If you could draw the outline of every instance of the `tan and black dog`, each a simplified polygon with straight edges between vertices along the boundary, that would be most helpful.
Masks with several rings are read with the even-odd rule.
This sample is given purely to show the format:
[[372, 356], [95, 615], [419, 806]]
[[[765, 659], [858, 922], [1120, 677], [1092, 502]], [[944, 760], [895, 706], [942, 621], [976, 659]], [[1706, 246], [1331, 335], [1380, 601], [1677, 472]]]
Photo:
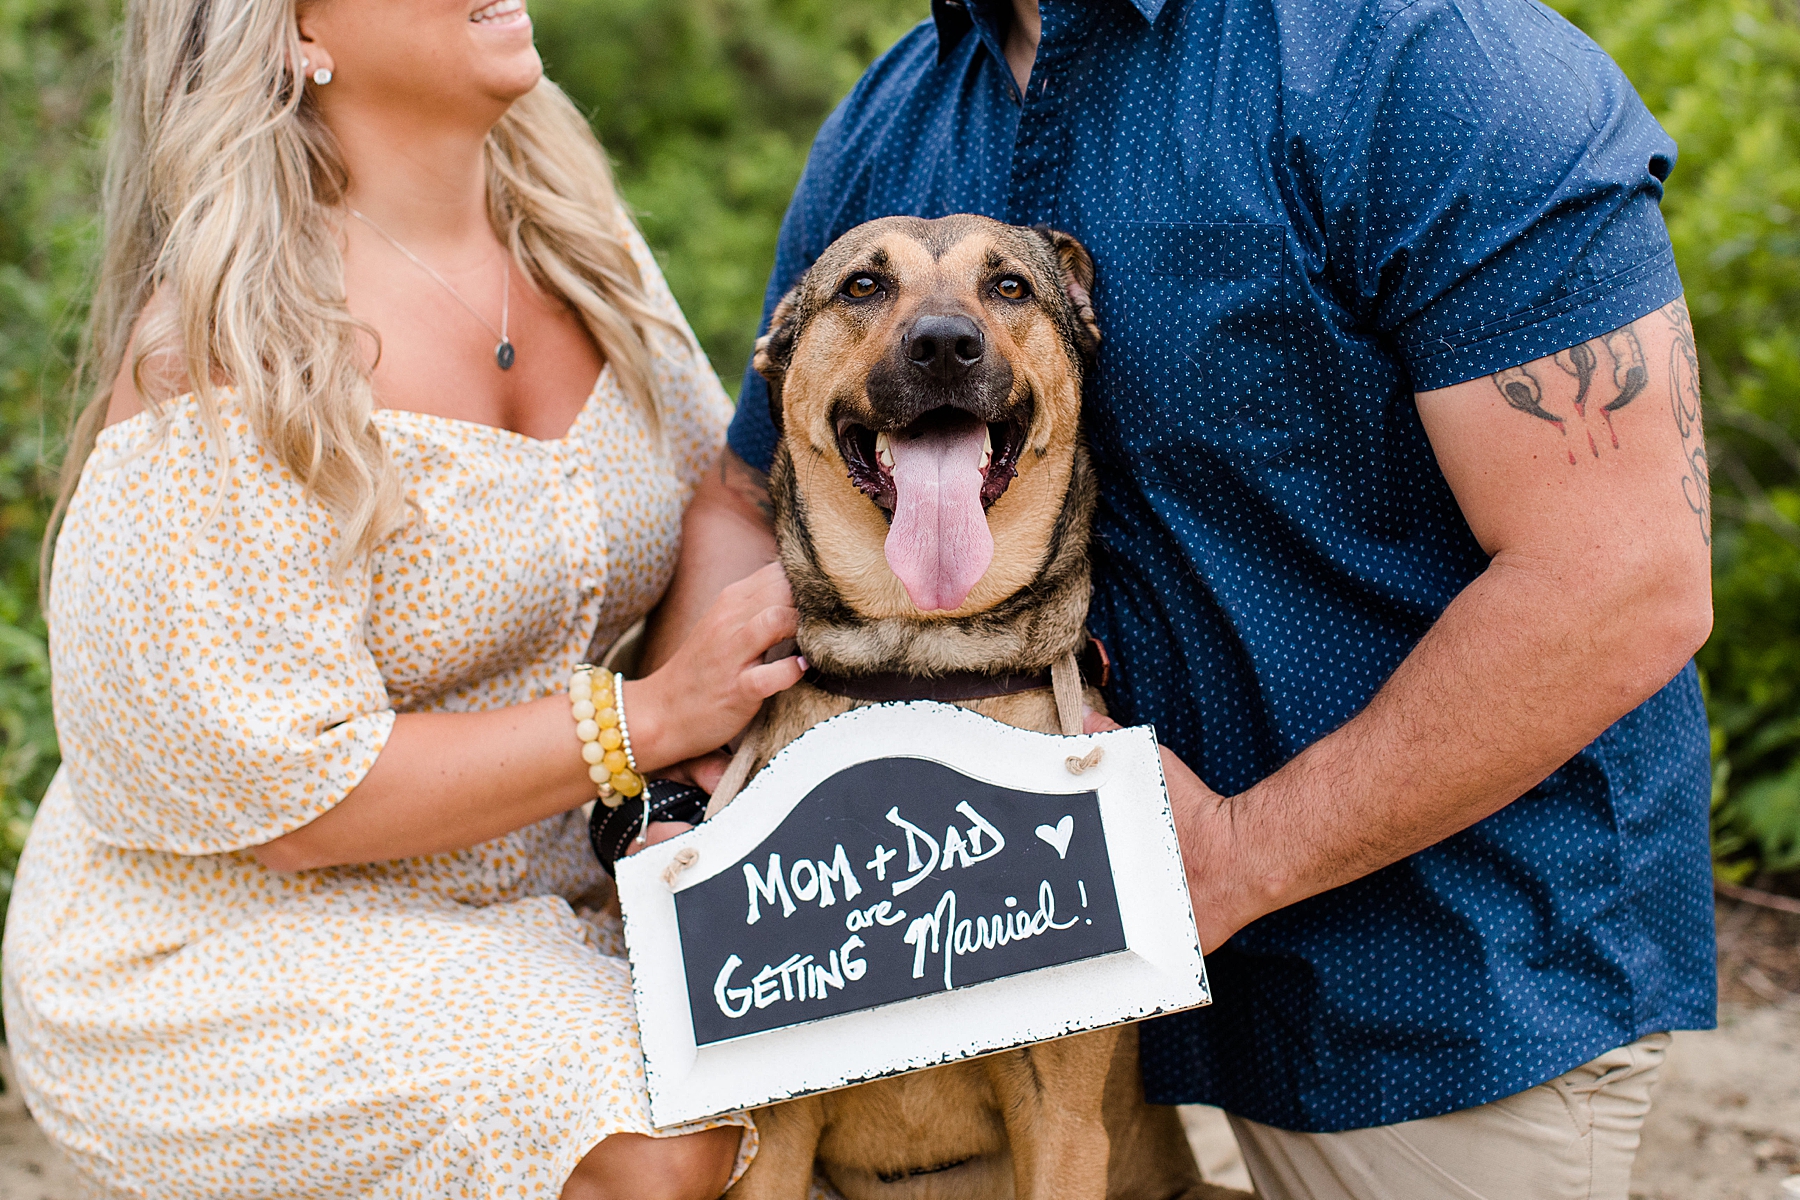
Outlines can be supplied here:
[[[1100, 710], [1100, 694], [1078, 678], [1075, 655], [1087, 645], [1089, 525], [1097, 490], [1080, 431], [1082, 382], [1101, 337], [1088, 296], [1095, 268], [1086, 249], [1069, 235], [956, 215], [934, 221], [893, 217], [861, 225], [833, 243], [777, 308], [755, 355], [782, 437], [770, 475], [778, 541], [799, 614], [798, 644], [812, 667], [805, 681], [769, 701], [713, 800], [716, 812], [751, 773], [811, 726], [864, 702], [927, 697], [959, 703], [1002, 722], [1046, 732], [1079, 732], [1082, 700]], [[1203, 1185], [1174, 1110], [1143, 1103], [1134, 1027], [1092, 1032], [764, 1108], [755, 1113], [762, 1145], [733, 1200], [804, 1200], [817, 1168], [847, 1200], [1099, 1200], [1103, 1197], [1166, 1200], [1235, 1196]]]

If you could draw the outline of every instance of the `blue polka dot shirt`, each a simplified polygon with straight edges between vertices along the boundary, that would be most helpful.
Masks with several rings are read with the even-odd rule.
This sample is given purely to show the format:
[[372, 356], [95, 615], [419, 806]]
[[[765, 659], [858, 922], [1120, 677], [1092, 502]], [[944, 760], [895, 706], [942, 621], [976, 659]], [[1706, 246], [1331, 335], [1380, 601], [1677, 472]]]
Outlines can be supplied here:
[[[1109, 701], [1121, 721], [1145, 722], [1216, 790], [1240, 793], [1358, 712], [1485, 560], [1435, 463], [1411, 396], [1544, 356], [1628, 323], [1678, 297], [1681, 288], [1657, 204], [1676, 151], [1609, 58], [1567, 22], [1532, 0], [1043, 0], [1043, 42], [1023, 95], [1000, 53], [1008, 6], [935, 2], [932, 15], [873, 66], [822, 129], [782, 230], [769, 307], [833, 238], [869, 218], [973, 211], [1018, 224], [1046, 222], [1083, 238], [1098, 263], [1095, 305], [1105, 338], [1085, 410], [1101, 487], [1091, 624], [1119, 663]], [[1701, 697], [1692, 667], [1524, 797], [1463, 833], [1371, 876], [1259, 920], [1208, 956], [1215, 1004], [1144, 1025], [1144, 1085], [1152, 1102], [1203, 1102], [1294, 1131], [1334, 1131], [1442, 1114], [1519, 1092], [1651, 1031], [1712, 1025], [1715, 989], [1708, 840], [1709, 748]], [[775, 441], [762, 380], [750, 373], [730, 438], [745, 461], [766, 467]]]

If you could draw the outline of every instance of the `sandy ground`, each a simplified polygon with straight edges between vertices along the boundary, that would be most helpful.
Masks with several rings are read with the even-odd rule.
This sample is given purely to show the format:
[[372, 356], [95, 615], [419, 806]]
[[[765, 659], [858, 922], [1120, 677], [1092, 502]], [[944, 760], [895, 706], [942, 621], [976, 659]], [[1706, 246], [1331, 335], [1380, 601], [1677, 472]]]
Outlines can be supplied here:
[[[1800, 1200], [1800, 918], [1722, 905], [1720, 913], [1721, 1026], [1715, 1031], [1677, 1033], [1658, 1088], [1633, 1178], [1632, 1200]], [[10, 1064], [0, 1047], [0, 1200], [79, 1200], [84, 1194], [73, 1172], [33, 1124], [11, 1081]], [[1203, 1172], [1211, 1182], [1245, 1189], [1250, 1185], [1224, 1117], [1217, 1110], [1193, 1107], [1182, 1113]]]
[[[1633, 1184], [1633, 1200], [1797, 1200], [1800, 1187], [1784, 1195], [1780, 1182], [1791, 1174], [1800, 1182], [1800, 1008], [1730, 1005], [1723, 1014], [1719, 1031], [1677, 1034], [1647, 1129]], [[0, 1111], [0, 1200], [78, 1200], [83, 1194], [71, 1170], [36, 1128], [10, 1088]], [[1248, 1180], [1222, 1115], [1215, 1110], [1195, 1108], [1183, 1111], [1197, 1155], [1207, 1179], [1229, 1186], [1248, 1187]]]

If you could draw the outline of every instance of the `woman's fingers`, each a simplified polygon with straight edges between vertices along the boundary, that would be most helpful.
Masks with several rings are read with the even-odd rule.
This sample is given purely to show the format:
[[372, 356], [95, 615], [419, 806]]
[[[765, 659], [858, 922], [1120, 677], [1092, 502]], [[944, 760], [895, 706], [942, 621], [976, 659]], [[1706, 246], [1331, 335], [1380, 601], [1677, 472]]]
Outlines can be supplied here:
[[753, 615], [744, 625], [744, 659], [749, 660], [760, 660], [769, 648], [794, 636], [798, 626], [797, 610], [790, 606], [778, 605], [765, 608]]
[[807, 665], [803, 657], [796, 655], [771, 663], [758, 665], [745, 671], [742, 677], [743, 683], [754, 695], [764, 699], [794, 685], [804, 675]]
[[655, 756], [640, 745], [639, 757], [653, 769], [672, 760], [688, 759], [723, 741], [750, 720], [763, 699], [797, 682], [805, 668], [791, 658], [763, 664], [764, 655], [797, 633], [798, 619], [788, 581], [778, 564], [771, 564], [728, 586], [673, 656], [652, 677], [634, 686], [646, 706], [654, 706]]
[[678, 762], [658, 772], [661, 778], [696, 786], [710, 794], [730, 760], [730, 753], [724, 750], [717, 750]]
[[768, 565], [722, 590], [720, 598], [728, 610], [746, 615], [758, 609], [791, 604], [791, 589], [781, 566], [777, 563]]

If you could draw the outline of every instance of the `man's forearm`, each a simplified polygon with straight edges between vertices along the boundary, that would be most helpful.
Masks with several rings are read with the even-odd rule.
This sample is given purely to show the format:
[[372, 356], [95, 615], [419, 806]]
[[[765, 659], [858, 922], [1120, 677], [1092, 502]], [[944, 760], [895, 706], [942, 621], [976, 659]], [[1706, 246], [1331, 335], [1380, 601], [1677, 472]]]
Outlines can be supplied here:
[[1627, 326], [1548, 357], [1416, 397], [1437, 460], [1476, 539], [1492, 557], [1487, 568], [1449, 606], [1361, 713], [1243, 795], [1222, 801], [1184, 770], [1171, 769], [1171, 791], [1183, 814], [1197, 914], [1214, 941], [1268, 911], [1349, 882], [1442, 840], [1510, 804], [1668, 682], [1703, 643], [1711, 624], [1709, 537], [1696, 353], [1685, 307], [1679, 300]]
[[746, 464], [729, 448], [702, 481], [684, 517], [681, 553], [671, 586], [649, 621], [640, 671], [648, 673], [670, 657], [726, 586], [755, 572], [777, 557], [765, 475]]
[[[1575, 578], [1544, 563], [1522, 563], [1500, 558], [1454, 601], [1363, 712], [1258, 785], [1228, 801], [1196, 796], [1191, 806], [1217, 805], [1225, 824], [1203, 819], [1192, 865], [1198, 886], [1222, 891], [1196, 902], [1241, 915], [1229, 927], [1370, 873], [1438, 842], [1499, 810], [1538, 783], [1674, 677], [1704, 638], [1710, 611], [1704, 578], [1682, 585], [1645, 566], [1613, 579]], [[1213, 839], [1225, 838], [1240, 867], [1217, 875], [1206, 868], [1219, 849]]]

